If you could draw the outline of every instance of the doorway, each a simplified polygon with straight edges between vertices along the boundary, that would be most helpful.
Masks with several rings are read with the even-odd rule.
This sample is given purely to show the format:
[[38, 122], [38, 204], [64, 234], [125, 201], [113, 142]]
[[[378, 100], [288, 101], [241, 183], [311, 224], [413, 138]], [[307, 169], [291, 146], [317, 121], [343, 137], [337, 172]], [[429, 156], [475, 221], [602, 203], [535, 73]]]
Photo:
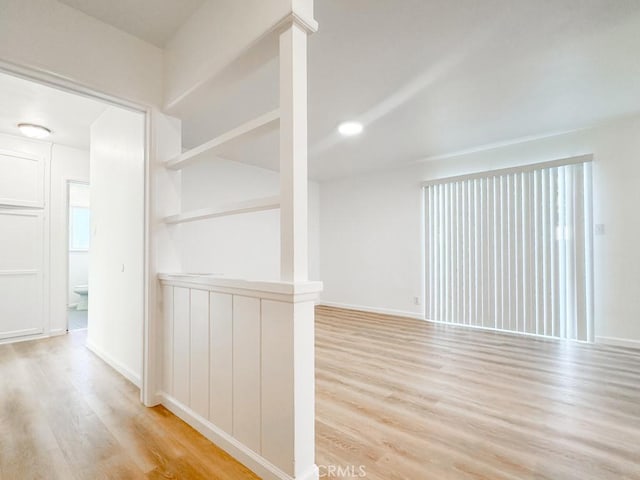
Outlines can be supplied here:
[[68, 181], [67, 186], [68, 241], [67, 284], [67, 327], [67, 331], [86, 329], [88, 324], [89, 266], [89, 255], [91, 231], [90, 226], [90, 191], [88, 183]]
[[3, 107], [0, 126], [0, 222], [2, 254], [0, 260], [0, 344], [66, 334], [68, 330], [81, 329], [77, 338], [86, 338], [86, 346], [138, 386], [142, 385], [147, 274], [146, 234], [147, 216], [147, 110], [68, 87], [58, 87], [51, 81], [42, 82], [0, 69], [0, 103]]

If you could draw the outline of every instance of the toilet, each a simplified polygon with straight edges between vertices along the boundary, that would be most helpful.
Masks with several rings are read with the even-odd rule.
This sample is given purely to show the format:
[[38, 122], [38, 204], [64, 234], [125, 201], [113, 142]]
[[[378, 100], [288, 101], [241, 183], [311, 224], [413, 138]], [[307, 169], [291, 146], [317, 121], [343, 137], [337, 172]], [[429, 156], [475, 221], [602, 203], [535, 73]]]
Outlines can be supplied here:
[[77, 285], [79, 286], [74, 286], [73, 290], [75, 294], [79, 295], [80, 298], [75, 309], [84, 311], [88, 310], [88, 285]]

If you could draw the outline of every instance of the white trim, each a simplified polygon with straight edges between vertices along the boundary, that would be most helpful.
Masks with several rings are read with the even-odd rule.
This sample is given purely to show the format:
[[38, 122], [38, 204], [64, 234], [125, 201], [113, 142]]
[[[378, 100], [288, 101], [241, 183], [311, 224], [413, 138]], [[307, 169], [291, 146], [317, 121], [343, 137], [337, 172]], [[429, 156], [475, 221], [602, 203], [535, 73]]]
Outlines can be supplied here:
[[627, 339], [616, 337], [595, 336], [595, 340], [596, 344], [637, 349], [640, 349], [640, 340]]
[[[152, 309], [149, 296], [150, 285], [157, 280], [150, 275], [150, 266], [149, 250], [151, 231], [151, 207], [150, 188], [152, 171], [151, 164], [154, 159], [151, 152], [152, 144], [152, 116], [153, 106], [148, 103], [142, 103], [110, 94], [76, 80], [66, 78], [55, 73], [31, 66], [25, 66], [0, 59], [0, 71], [8, 74], [57, 89], [103, 102], [118, 107], [145, 114], [144, 163], [144, 179], [142, 187], [144, 192], [144, 221], [143, 260], [144, 265], [142, 282], [144, 290], [143, 307], [143, 341], [141, 347], [142, 353], [143, 375], [150, 377], [146, 382], [138, 381], [138, 385], [142, 385], [140, 398], [143, 403], [147, 396], [154, 396], [150, 391], [155, 373], [155, 358], [151, 358], [148, 345]], [[49, 198], [50, 192], [46, 191], [45, 198]]]
[[291, 476], [219, 428], [171, 396], [163, 392], [159, 394], [164, 406], [171, 412], [194, 428], [216, 445], [224, 450], [259, 476], [265, 480], [319, 480], [319, 471], [315, 464], [309, 472], [295, 478]]
[[310, 18], [302, 14], [300, 14], [294, 10], [278, 21], [272, 30], [278, 34], [295, 24], [304, 30], [308, 34], [312, 34], [318, 32], [318, 22], [314, 18]]
[[162, 285], [204, 290], [221, 293], [226, 293], [257, 298], [275, 300], [290, 303], [296, 303], [308, 301], [314, 301], [322, 290], [323, 286], [322, 282], [317, 281], [297, 282], [267, 281], [256, 281], [232, 278], [217, 275], [195, 274], [168, 274], [160, 273], [158, 277]]
[[610, 122], [606, 122], [597, 123], [587, 127], [567, 130], [558, 131], [546, 134], [525, 136], [512, 139], [485, 144], [465, 149], [452, 151], [448, 153], [438, 154], [425, 157], [412, 162], [412, 165], [417, 165], [434, 161], [460, 157], [471, 154], [488, 152], [513, 146], [561, 136], [596, 128]]
[[0, 345], [10, 344], [23, 342], [27, 341], [48, 339], [52, 335], [41, 333], [37, 333], [35, 334], [27, 335], [19, 337], [7, 338], [0, 338]]
[[89, 350], [111, 367], [131, 382], [137, 387], [140, 388], [141, 384], [141, 377], [127, 367], [99, 348], [89, 341], [87, 341], [86, 346]]
[[570, 165], [589, 162], [593, 162], [593, 154], [582, 155], [569, 157], [548, 161], [534, 163], [500, 169], [491, 170], [474, 173], [436, 179], [425, 181], [421, 183], [421, 187], [428, 187], [433, 185], [480, 178], [484, 178], [516, 173], [528, 172], [543, 169]]
[[317, 304], [320, 306], [324, 306], [344, 309], [358, 311], [381, 314], [404, 317], [421, 320], [425, 320], [423, 313], [405, 311], [394, 309], [357, 305], [334, 302], [321, 301]]
[[[0, 148], [0, 155], [9, 156], [16, 158], [21, 159], [37, 162], [42, 162], [46, 160], [46, 158], [29, 152], [24, 152], [19, 150], [15, 150]], [[11, 134], [3, 133], [5, 135], [9, 135], [13, 137], [22, 139], [23, 137]], [[51, 142], [39, 140], [38, 143], [47, 144], [51, 144]]]
[[4, 270], [0, 271], [0, 276], [20, 276], [37, 275], [41, 273], [41, 271], [39, 270]]
[[12, 209], [14, 208], [4, 209], [5, 205], [1, 205], [0, 211], [0, 215], [24, 216], [39, 217], [44, 217], [44, 212], [42, 208], [34, 209]]
[[143, 113], [147, 113], [149, 109], [149, 105], [123, 98], [115, 96], [100, 90], [93, 86], [82, 83], [75, 79], [71, 79], [57, 74], [49, 70], [42, 69], [32, 66], [25, 66], [2, 59], [0, 59], [0, 72], [4, 72], [12, 76], [16, 77], [87, 98], [100, 101], [111, 105]]
[[8, 332], [4, 332], [0, 334], [0, 340], [11, 339], [15, 337], [23, 337], [37, 335], [42, 334], [46, 336], [44, 332], [44, 328], [40, 327], [30, 328], [30, 329], [10, 331]]

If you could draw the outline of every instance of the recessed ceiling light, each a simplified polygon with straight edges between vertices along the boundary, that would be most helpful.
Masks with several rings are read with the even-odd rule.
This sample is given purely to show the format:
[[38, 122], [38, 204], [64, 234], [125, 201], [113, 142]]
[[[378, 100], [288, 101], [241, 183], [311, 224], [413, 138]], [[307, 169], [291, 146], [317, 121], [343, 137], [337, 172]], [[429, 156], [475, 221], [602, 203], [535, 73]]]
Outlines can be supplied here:
[[339, 125], [338, 130], [342, 135], [347, 136], [354, 136], [360, 134], [363, 130], [363, 124], [356, 122], [345, 122]]
[[32, 124], [26, 123], [19, 123], [18, 127], [23, 135], [32, 138], [42, 139], [47, 137], [51, 134], [51, 130], [43, 126], [39, 125]]

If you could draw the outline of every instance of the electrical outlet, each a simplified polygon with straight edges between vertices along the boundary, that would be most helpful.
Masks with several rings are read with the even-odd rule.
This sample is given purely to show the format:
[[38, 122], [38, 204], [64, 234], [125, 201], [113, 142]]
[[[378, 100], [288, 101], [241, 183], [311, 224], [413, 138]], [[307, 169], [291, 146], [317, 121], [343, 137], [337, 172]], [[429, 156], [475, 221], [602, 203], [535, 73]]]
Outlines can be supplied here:
[[604, 235], [605, 233], [605, 225], [603, 224], [595, 224], [595, 226], [594, 231], [595, 235]]
[[420, 297], [416, 296], [414, 298], [414, 303], [415, 305], [419, 305], [421, 304]]

